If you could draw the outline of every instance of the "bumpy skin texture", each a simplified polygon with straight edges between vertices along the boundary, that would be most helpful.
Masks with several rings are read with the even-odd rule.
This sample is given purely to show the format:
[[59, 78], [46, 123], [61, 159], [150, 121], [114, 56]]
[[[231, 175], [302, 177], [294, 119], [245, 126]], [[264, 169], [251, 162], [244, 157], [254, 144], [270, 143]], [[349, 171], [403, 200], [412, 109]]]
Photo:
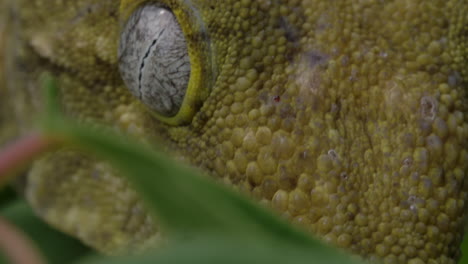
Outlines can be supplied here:
[[[8, 105], [3, 128], [14, 126], [25, 133], [34, 119], [33, 112], [41, 108], [39, 75], [46, 71], [52, 72], [60, 84], [64, 112], [79, 120], [108, 124], [122, 133], [137, 136], [150, 144], [162, 143], [170, 155], [196, 166], [276, 210], [285, 217], [334, 244], [371, 259], [381, 259], [385, 263], [455, 263], [459, 256], [466, 199], [465, 176], [468, 164], [468, 108], [466, 93], [468, 77], [468, 0], [395, 0], [391, 1], [261, 0], [180, 0], [162, 1], [179, 15], [178, 19], [188, 35], [204, 25], [209, 46], [213, 79], [200, 88], [210, 92], [196, 109], [194, 117], [184, 125], [170, 126], [160, 121], [129, 93], [119, 76], [117, 52], [121, 24], [136, 5], [145, 1], [91, 0], [58, 1], [42, 0], [15, 0], [7, 3], [9, 18], [5, 65], [8, 78], [2, 87], [2, 107]], [[39, 214], [54, 226], [75, 235], [94, 247], [107, 252], [117, 252], [144, 247], [159, 240], [157, 226], [145, 212], [137, 196], [106, 163], [69, 149], [55, 152], [34, 163], [28, 175], [27, 197]], [[204, 24], [188, 26], [183, 14], [198, 14]], [[190, 43], [192, 52], [199, 46], [208, 45], [199, 40]]]

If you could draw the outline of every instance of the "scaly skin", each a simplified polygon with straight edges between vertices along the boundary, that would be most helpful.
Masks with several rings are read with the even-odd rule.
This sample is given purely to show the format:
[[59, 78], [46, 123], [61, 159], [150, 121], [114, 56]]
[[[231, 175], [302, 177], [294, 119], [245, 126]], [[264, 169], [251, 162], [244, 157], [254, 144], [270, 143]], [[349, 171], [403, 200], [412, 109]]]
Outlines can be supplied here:
[[[467, 191], [464, 179], [467, 171], [468, 107], [466, 93], [468, 78], [468, 0], [396, 0], [392, 1], [262, 0], [162, 0], [174, 11], [186, 35], [192, 37], [189, 43], [191, 59], [202, 58], [213, 65], [194, 62], [192, 68], [206, 69], [199, 75], [194, 75], [190, 81], [193, 87], [208, 94], [207, 98], [194, 106], [194, 117], [184, 110], [184, 125], [169, 125], [165, 122], [181, 123], [175, 119], [161, 121], [128, 92], [119, 75], [117, 52], [121, 26], [141, 0], [87, 0], [61, 1], [39, 0], [12, 0], [7, 3], [9, 16], [6, 66], [7, 80], [2, 87], [3, 129], [16, 129], [26, 133], [41, 106], [39, 76], [46, 71], [52, 72], [60, 84], [63, 110], [70, 116], [83, 122], [92, 121], [110, 125], [122, 133], [137, 136], [149, 144], [161, 143], [172, 156], [192, 164], [277, 211], [286, 218], [334, 244], [370, 259], [381, 259], [385, 263], [455, 263], [459, 256]], [[34, 163], [28, 175], [26, 194], [36, 211], [51, 224], [76, 236], [95, 248], [112, 253], [142, 248], [159, 240], [157, 226], [145, 212], [136, 194], [103, 162], [69, 149], [55, 152]], [[199, 23], [191, 21], [198, 13]]]

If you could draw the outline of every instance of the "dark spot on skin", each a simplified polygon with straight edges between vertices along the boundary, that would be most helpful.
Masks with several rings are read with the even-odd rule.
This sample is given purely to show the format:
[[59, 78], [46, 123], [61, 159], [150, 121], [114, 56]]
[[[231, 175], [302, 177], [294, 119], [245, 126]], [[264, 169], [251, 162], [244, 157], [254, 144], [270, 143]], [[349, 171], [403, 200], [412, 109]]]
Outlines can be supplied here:
[[452, 87], [454, 87], [461, 83], [462, 78], [459, 72], [455, 71], [448, 76], [448, 84]]
[[[264, 64], [262, 61], [258, 61], [258, 63], [257, 61], [254, 67], [255, 69], [258, 73], [263, 73], [265, 69], [265, 65]], [[260, 88], [261, 90], [261, 86], [257, 86], [258, 91]], [[259, 51], [253, 51], [254, 53]]]
[[342, 172], [340, 175], [340, 176], [343, 180], [347, 180], [349, 176], [348, 175], [346, 172]]
[[279, 115], [280, 117], [285, 119], [286, 118], [295, 118], [296, 116], [296, 112], [294, 108], [290, 105], [289, 104], [285, 105], [283, 104], [279, 109]]
[[283, 165], [284, 166], [280, 166], [279, 171], [279, 182], [282, 187], [282, 188], [290, 190], [296, 187], [297, 185], [297, 177], [293, 177], [293, 176], [287, 167]]
[[329, 156], [332, 160], [337, 161], [338, 161], [338, 155], [335, 150], [331, 149], [333, 150], [329, 150], [328, 153]]
[[420, 131], [422, 134], [422, 135], [427, 136], [431, 133], [432, 129], [432, 125], [431, 122], [427, 120], [422, 119], [419, 121], [419, 125]]
[[411, 166], [413, 162], [411, 157], [408, 157], [403, 160], [403, 164], [407, 166]]
[[331, 107], [330, 112], [335, 118], [338, 117], [341, 109], [341, 103], [339, 101], [335, 101], [337, 102], [331, 104]]
[[302, 55], [305, 57], [309, 67], [312, 68], [316, 67], [317, 66], [325, 66], [328, 61], [328, 56], [325, 54], [321, 53], [317, 51], [310, 51]]
[[284, 35], [288, 41], [289, 42], [293, 43], [297, 43], [299, 40], [299, 34], [297, 28], [288, 21], [286, 17], [280, 17], [278, 22], [280, 27], [285, 30], [285, 35]]
[[305, 150], [303, 151], [298, 154], [298, 158], [302, 160], [306, 160], [309, 154], [307, 150]]
[[295, 55], [299, 53], [300, 51], [299, 49], [300, 45], [299, 41], [300, 37], [299, 31], [296, 26], [290, 23], [287, 19], [287, 18], [282, 16], [278, 18], [278, 27], [284, 30], [284, 36], [289, 43], [290, 43], [289, 47], [285, 53], [284, 55], [288, 61], [293, 61]]

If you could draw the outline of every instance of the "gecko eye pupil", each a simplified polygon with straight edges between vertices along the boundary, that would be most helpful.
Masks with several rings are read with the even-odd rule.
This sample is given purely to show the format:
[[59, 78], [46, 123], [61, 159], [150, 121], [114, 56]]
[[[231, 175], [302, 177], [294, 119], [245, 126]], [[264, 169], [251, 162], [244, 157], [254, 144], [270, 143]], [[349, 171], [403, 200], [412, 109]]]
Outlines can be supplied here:
[[122, 78], [133, 95], [137, 97], [152, 110], [161, 115], [170, 117], [176, 115], [182, 105], [189, 81], [191, 69], [186, 40], [174, 14], [166, 8], [155, 5], [149, 4], [141, 7], [133, 13], [125, 26], [121, 35], [119, 49], [119, 68]]

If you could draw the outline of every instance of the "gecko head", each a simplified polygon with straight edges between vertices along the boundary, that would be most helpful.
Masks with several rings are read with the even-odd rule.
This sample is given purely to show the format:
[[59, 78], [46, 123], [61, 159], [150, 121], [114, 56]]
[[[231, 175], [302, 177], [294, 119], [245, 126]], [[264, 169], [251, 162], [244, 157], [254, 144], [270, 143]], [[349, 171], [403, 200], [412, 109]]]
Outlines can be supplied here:
[[[126, 0], [122, 1], [99, 1], [89, 13], [76, 18], [76, 9], [57, 2], [20, 15], [24, 21], [35, 21], [46, 16], [42, 37], [57, 53], [45, 53], [25, 43], [23, 50], [36, 71], [25, 79], [17, 78], [15, 83], [25, 91], [39, 73], [52, 70], [60, 83], [63, 108], [67, 114], [79, 120], [104, 123], [154, 146], [161, 146], [172, 156], [196, 167], [275, 210], [281, 215], [327, 241], [370, 259], [380, 259], [387, 263], [453, 263], [458, 258], [466, 200], [467, 143], [468, 133], [466, 92], [467, 80], [466, 40], [467, 4], [459, 1], [351, 3], [314, 0], [292, 1], [158, 1]], [[108, 252], [151, 244], [160, 239], [155, 220], [148, 216], [137, 194], [105, 163], [71, 149], [64, 149], [51, 154], [35, 163], [28, 177], [28, 197], [36, 209], [51, 223], [75, 234], [95, 247]], [[40, 39], [36, 23], [26, 23], [23, 37], [28, 41]], [[62, 16], [50, 16], [51, 8], [62, 9]], [[75, 5], [82, 7], [91, 4], [92, 0], [79, 0]], [[166, 36], [166, 27], [172, 28], [171, 34]], [[25, 58], [16, 56], [19, 65]], [[164, 10], [164, 19], [156, 15]], [[18, 116], [28, 116], [19, 110]]]

